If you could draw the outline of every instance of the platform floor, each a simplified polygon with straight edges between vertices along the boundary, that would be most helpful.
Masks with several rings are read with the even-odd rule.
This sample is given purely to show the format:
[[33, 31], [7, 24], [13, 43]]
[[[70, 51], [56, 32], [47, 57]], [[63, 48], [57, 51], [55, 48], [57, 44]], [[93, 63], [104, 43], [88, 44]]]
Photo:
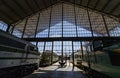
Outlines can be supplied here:
[[81, 73], [83, 71], [79, 69], [76, 67], [72, 67], [74, 66], [70, 63], [69, 62], [68, 60], [67, 63], [65, 67], [61, 68], [59, 65], [59, 63], [56, 63], [51, 66], [40, 68], [36, 71], [30, 75], [29, 75], [23, 78], [88, 78]]

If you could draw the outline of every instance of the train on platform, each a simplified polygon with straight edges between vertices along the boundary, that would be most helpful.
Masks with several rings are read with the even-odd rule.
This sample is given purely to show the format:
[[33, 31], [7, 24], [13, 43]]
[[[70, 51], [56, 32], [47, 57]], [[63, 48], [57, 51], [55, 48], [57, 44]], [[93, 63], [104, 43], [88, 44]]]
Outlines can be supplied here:
[[59, 57], [56, 53], [49, 50], [44, 51], [41, 55], [40, 60], [40, 62], [39, 66], [48, 66], [58, 61], [59, 59]]
[[31, 73], [35, 70], [38, 69], [39, 65], [39, 63], [40, 53], [38, 51], [36, 46], [29, 42], [28, 42], [16, 37], [4, 32], [5, 31], [0, 31], [0, 78], [22, 78], [22, 77], [27, 75]]
[[[79, 50], [77, 52], [74, 52], [74, 54], [72, 53], [72, 55], [70, 55], [70, 62], [75, 64], [74, 65], [76, 65], [76, 66], [81, 66], [82, 63], [82, 54], [81, 54], [81, 51]], [[73, 55], [75, 56], [73, 57]], [[74, 59], [73, 58], [74, 58]], [[73, 61], [74, 60], [74, 61]]]
[[[119, 63], [120, 55], [120, 45], [119, 43], [117, 44], [112, 45], [105, 47], [104, 46], [102, 50], [99, 46], [98, 49], [99, 47], [98, 51], [96, 46], [96, 50], [92, 51], [85, 52], [83, 55], [83, 58], [81, 52], [82, 51], [80, 51], [76, 53], [75, 54], [74, 56], [75, 62], [74, 64], [78, 67], [82, 69], [86, 72], [86, 74], [92, 78], [120, 78], [120, 61]], [[87, 47], [91, 45], [90, 43]], [[82, 59], [81, 61], [77, 59]], [[79, 63], [80, 61], [81, 63], [81, 64]]]

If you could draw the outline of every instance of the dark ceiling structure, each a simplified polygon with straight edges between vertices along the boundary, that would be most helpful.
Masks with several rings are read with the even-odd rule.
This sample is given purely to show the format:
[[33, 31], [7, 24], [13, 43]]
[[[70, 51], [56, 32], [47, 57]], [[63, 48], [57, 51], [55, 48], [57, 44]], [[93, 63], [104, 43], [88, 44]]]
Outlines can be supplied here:
[[75, 4], [79, 6], [81, 6], [95, 11], [103, 13], [111, 17], [113, 17], [119, 19], [120, 17], [120, 0], [0, 0], [0, 20], [4, 21], [5, 22], [10, 25], [24, 19], [25, 18], [32, 15], [49, 7], [50, 6], [60, 2], [65, 2]]

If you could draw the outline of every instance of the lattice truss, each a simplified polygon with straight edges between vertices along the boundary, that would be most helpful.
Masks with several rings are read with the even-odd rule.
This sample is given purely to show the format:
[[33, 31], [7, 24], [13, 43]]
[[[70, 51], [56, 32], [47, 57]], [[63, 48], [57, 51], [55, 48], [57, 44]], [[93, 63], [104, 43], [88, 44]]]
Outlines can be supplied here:
[[[47, 36], [52, 37], [84, 37], [101, 36], [120, 36], [120, 23], [117, 21], [111, 18], [97, 12], [90, 10], [86, 8], [81, 7], [73, 4], [73, 5], [65, 3], [59, 3], [61, 4], [56, 4], [44, 10], [37, 13], [36, 14], [29, 17], [25, 19], [20, 22], [19, 22], [14, 26], [15, 28], [13, 32], [13, 35], [15, 35], [21, 38], [22, 36], [23, 38], [30, 37], [49, 37]], [[19, 34], [20, 33], [22, 34]]]

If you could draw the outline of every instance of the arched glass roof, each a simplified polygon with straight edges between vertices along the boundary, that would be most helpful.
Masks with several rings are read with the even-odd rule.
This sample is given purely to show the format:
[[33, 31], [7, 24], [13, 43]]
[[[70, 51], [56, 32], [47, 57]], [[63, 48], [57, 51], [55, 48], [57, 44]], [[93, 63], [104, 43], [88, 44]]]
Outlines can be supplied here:
[[[73, 5], [65, 3], [62, 4], [58, 4], [48, 8], [47, 9], [40, 12], [28, 18], [23, 20], [17, 24], [15, 25], [15, 29], [21, 32], [23, 34], [19, 34], [20, 36], [18, 37], [27, 38], [31, 38], [38, 37], [36, 38], [47, 37], [61, 37], [62, 34], [62, 37], [88, 37], [99, 36], [97, 37], [106, 36], [118, 36], [119, 32], [111, 32], [117, 27], [119, 27], [120, 23], [117, 21], [105, 15], [98, 13], [95, 12], [91, 10]], [[16, 32], [13, 32], [13, 34], [17, 34], [18, 35]], [[118, 35], [113, 35], [116, 34]]]

